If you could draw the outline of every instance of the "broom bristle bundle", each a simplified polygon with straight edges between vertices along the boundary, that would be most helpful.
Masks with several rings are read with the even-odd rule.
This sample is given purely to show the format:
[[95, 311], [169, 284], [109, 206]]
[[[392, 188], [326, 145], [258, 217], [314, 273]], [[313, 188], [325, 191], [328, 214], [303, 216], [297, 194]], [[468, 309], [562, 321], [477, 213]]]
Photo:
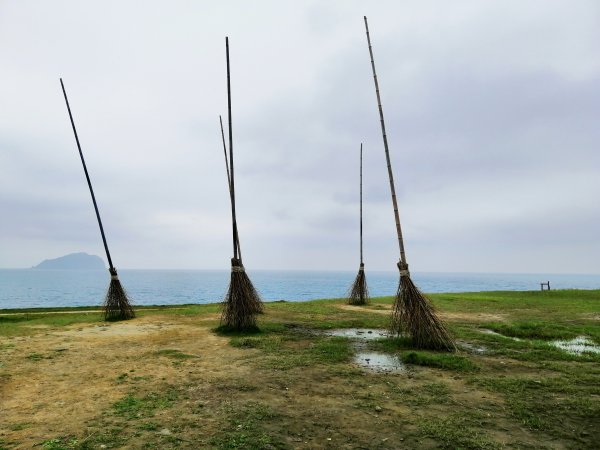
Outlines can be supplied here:
[[263, 313], [263, 305], [259, 295], [241, 264], [232, 260], [232, 270], [229, 288], [223, 303], [223, 309], [221, 319], [221, 325], [231, 330], [240, 331], [248, 331], [256, 328], [256, 314]]
[[369, 299], [369, 294], [366, 279], [365, 273], [363, 267], [361, 266], [356, 277], [354, 282], [350, 290], [348, 297], [348, 304], [353, 305], [364, 305], [368, 303]]
[[116, 274], [111, 271], [111, 281], [105, 298], [104, 307], [103, 305], [105, 321], [109, 321], [126, 320], [134, 318], [135, 314], [127, 295], [126, 292]]
[[444, 326], [437, 316], [434, 308], [429, 299], [422, 294], [420, 290], [416, 287], [408, 275], [401, 275], [400, 282], [393, 309], [390, 330], [394, 335], [400, 335], [403, 331], [411, 336], [414, 347], [422, 349], [454, 351], [456, 348], [454, 343]]

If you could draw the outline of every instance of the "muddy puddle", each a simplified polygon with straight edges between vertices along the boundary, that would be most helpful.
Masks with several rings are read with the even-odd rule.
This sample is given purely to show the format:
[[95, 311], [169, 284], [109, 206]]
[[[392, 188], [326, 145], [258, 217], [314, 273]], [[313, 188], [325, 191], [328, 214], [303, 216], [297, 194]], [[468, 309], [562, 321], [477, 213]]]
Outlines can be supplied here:
[[353, 360], [355, 364], [370, 371], [381, 373], [393, 373], [406, 371], [406, 368], [397, 356], [385, 353], [372, 351], [367, 348], [367, 341], [379, 339], [388, 337], [387, 331], [379, 329], [362, 329], [352, 328], [350, 329], [344, 329], [330, 330], [325, 332], [326, 335], [331, 336], [346, 337], [351, 339], [356, 352]]
[[464, 341], [456, 341], [458, 348], [472, 354], [481, 355], [487, 353], [488, 351], [487, 347], [481, 345], [477, 345]]
[[388, 338], [388, 334], [386, 330], [376, 329], [365, 329], [351, 328], [349, 329], [340, 329], [327, 331], [325, 334], [331, 336], [346, 337], [354, 339], [365, 340], [372, 340], [384, 338]]
[[[557, 340], [549, 342], [549, 345], [553, 346], [568, 353], [575, 355], [581, 355], [586, 353], [595, 354], [600, 354], [600, 345], [597, 344], [589, 338], [585, 336], [579, 336], [570, 340]], [[486, 334], [490, 334], [499, 336], [516, 341], [522, 341], [522, 339], [506, 336], [489, 329], [480, 329], [479, 331]]]
[[406, 368], [397, 356], [391, 355], [385, 353], [365, 351], [359, 351], [354, 358], [354, 362], [360, 366], [369, 370], [381, 373], [392, 372], [401, 372], [406, 371]]
[[576, 355], [580, 355], [585, 353], [589, 353], [600, 354], [600, 345], [595, 344], [592, 340], [584, 336], [579, 336], [571, 340], [562, 340], [552, 341], [550, 344], [568, 353]]

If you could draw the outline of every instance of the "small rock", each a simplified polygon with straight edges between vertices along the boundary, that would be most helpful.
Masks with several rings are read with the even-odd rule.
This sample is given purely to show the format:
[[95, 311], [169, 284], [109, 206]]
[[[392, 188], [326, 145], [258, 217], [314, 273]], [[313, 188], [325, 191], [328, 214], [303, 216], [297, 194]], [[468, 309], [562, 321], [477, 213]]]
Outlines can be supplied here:
[[159, 433], [159, 434], [164, 435], [170, 435], [172, 434], [170, 430], [165, 428], [166, 429], [162, 429]]
[[383, 411], [381, 410], [383, 409], [379, 406], [375, 406], [375, 410], [379, 412]]

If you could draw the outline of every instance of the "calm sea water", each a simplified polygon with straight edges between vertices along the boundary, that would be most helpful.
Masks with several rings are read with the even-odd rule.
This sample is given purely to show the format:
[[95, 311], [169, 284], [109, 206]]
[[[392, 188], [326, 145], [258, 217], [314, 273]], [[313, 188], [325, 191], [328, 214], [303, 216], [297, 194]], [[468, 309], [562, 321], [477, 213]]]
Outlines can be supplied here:
[[[101, 304], [109, 282], [108, 271], [9, 269], [0, 269], [0, 308], [21, 308], [67, 306], [91, 306]], [[219, 271], [119, 270], [120, 279], [136, 305], [163, 305], [220, 302], [224, 296], [229, 282], [229, 271]], [[540, 282], [549, 280], [553, 289], [600, 289], [600, 275], [497, 274], [453, 273], [413, 273], [413, 280], [425, 293], [506, 290], [540, 290]], [[339, 298], [345, 295], [355, 276], [356, 272], [268, 271], [248, 271], [251, 279], [265, 301], [287, 300], [292, 301], [302, 301], [321, 298]], [[397, 272], [366, 272], [371, 296], [395, 295], [399, 276]]]

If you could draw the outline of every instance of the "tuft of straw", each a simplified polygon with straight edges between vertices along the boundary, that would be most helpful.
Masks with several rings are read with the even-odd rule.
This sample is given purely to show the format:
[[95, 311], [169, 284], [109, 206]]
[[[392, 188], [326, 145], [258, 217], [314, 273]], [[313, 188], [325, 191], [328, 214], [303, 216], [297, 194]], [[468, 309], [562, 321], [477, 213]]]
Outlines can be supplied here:
[[221, 326], [233, 331], [248, 331], [256, 329], [256, 315], [263, 312], [263, 305], [259, 295], [247, 274], [240, 260], [232, 257], [232, 266], [231, 277], [228, 291], [223, 302], [223, 309], [221, 319]]
[[111, 321], [126, 320], [134, 318], [135, 314], [130, 301], [125, 290], [119, 280], [116, 269], [112, 268], [109, 271], [111, 275], [111, 280], [105, 299], [103, 307], [105, 321]]
[[348, 298], [348, 304], [353, 305], [366, 305], [369, 301], [369, 295], [367, 283], [365, 274], [364, 269], [364, 264], [361, 264], [358, 273], [350, 290]]
[[391, 333], [395, 335], [406, 333], [410, 335], [414, 347], [421, 349], [455, 351], [456, 347], [452, 339], [443, 324], [439, 319], [431, 302], [413, 283], [408, 272], [408, 265], [399, 264], [400, 272], [400, 281], [393, 308], [390, 329]]

